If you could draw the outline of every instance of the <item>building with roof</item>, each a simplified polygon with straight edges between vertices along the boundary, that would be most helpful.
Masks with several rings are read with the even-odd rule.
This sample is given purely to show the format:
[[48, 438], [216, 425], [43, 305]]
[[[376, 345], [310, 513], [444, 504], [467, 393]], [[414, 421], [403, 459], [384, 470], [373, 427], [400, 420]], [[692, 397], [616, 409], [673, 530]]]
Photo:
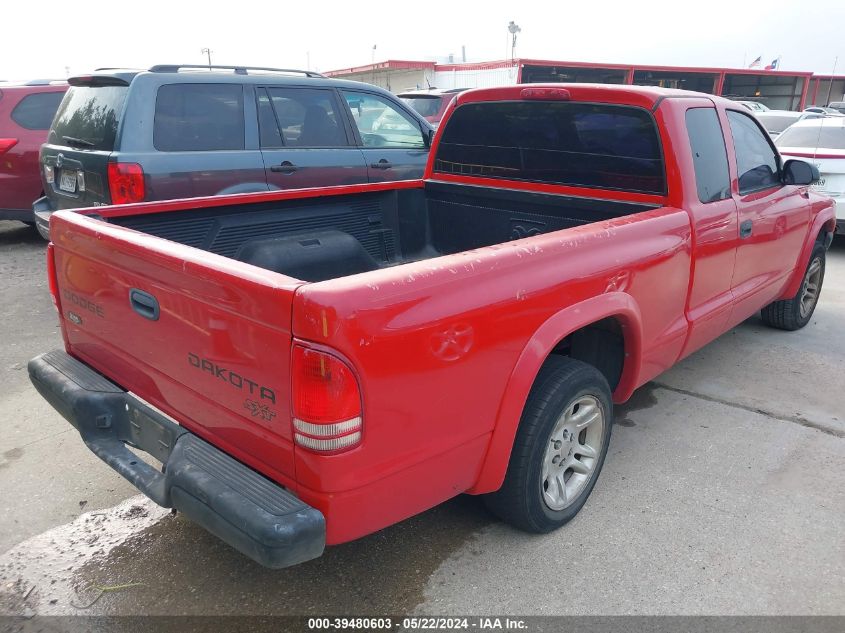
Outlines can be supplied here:
[[845, 100], [845, 76], [815, 75], [811, 72], [801, 72], [774, 70], [589, 63], [517, 58], [512, 60], [444, 64], [428, 61], [389, 60], [368, 65], [326, 72], [326, 76], [368, 82], [398, 93], [405, 90], [435, 87], [443, 89], [489, 87], [518, 83], [581, 82], [642, 85], [693, 90], [732, 98], [758, 101], [773, 109], [800, 110], [810, 105], [826, 105], [830, 101]]

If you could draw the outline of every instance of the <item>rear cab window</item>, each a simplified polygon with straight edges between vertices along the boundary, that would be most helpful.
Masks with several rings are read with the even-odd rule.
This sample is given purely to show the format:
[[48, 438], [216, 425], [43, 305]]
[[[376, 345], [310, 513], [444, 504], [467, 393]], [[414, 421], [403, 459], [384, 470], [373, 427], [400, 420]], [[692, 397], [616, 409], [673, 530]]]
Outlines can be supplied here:
[[568, 102], [529, 101], [525, 102], [487, 102], [466, 104], [455, 110], [441, 138], [434, 166], [435, 172], [662, 195], [666, 189], [662, 152], [656, 125], [650, 112], [633, 106]]
[[441, 107], [442, 97], [433, 95], [431, 96], [416, 96], [400, 97], [401, 101], [413, 109], [423, 117], [433, 117], [437, 115]]
[[245, 145], [244, 99], [243, 88], [240, 84], [181, 83], [161, 85], [157, 92], [154, 121], [153, 142], [155, 148], [162, 152], [196, 151], [243, 150]]
[[818, 125], [803, 127], [794, 126], [789, 128], [776, 140], [775, 145], [779, 147], [804, 148], [817, 148], [845, 150], [845, 126], [836, 124], [835, 118], [830, 125], [824, 125], [831, 120], [824, 120]]
[[58, 145], [70, 146], [81, 149], [113, 151], [118, 127], [123, 112], [128, 86], [74, 86], [69, 89], [59, 107], [48, 136], [48, 143]]
[[12, 120], [23, 128], [31, 130], [48, 130], [50, 127], [57, 110], [64, 96], [64, 91], [59, 92], [47, 92], [28, 94], [13, 109], [11, 115]]

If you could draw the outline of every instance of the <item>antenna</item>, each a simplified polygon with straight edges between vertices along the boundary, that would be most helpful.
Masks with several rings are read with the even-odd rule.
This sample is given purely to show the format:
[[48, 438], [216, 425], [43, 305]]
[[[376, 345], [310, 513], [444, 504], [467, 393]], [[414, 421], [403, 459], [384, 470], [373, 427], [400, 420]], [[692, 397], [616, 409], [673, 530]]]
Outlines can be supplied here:
[[825, 105], [829, 104], [831, 95], [832, 85], [834, 78], [838, 61], [838, 55], [834, 62], [832, 74], [829, 83], [827, 98], [825, 102]]
[[[819, 127], [815, 147], [813, 153], [813, 160], [816, 160], [818, 150], [820, 142], [821, 133], [824, 126], [824, 121], [826, 117], [822, 116], [819, 120]], [[828, 94], [827, 99], [825, 103], [828, 104], [830, 103], [830, 94], [832, 86], [833, 80], [833, 76], [835, 76], [836, 69], [838, 61], [838, 56], [835, 58], [831, 77], [828, 90]]]

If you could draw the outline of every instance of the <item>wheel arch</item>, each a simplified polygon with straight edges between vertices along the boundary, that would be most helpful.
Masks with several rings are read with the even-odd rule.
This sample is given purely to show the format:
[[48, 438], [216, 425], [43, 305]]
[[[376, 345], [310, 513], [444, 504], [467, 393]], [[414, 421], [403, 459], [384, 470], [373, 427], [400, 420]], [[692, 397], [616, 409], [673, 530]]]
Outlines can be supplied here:
[[816, 216], [809, 230], [797, 261], [796, 266], [789, 281], [779, 299], [789, 299], [795, 296], [799, 289], [815, 243], [826, 234], [836, 232], [836, 220], [832, 205]]
[[631, 296], [622, 292], [610, 292], [584, 301], [561, 310], [548, 319], [538, 328], [521, 353], [512, 371], [499, 407], [496, 421], [485, 458], [475, 484], [468, 492], [472, 494], [480, 494], [498, 490], [504, 479], [518, 425], [532, 386], [541, 368], [550, 355], [555, 354], [565, 340], [573, 334], [607, 319], [614, 319], [618, 324], [623, 338], [624, 358], [618, 383], [613, 391], [613, 401], [622, 402], [628, 399], [635, 388], [640, 371], [642, 352], [641, 314], [638, 306]]

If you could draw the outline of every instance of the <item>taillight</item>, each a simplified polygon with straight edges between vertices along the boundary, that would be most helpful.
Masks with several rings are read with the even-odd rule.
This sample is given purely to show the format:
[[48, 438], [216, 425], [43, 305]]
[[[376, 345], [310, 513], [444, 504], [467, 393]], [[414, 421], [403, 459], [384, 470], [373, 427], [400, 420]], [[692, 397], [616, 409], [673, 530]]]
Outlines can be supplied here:
[[295, 442], [300, 446], [319, 453], [333, 453], [349, 449], [359, 444], [362, 438], [362, 417], [360, 389], [356, 378], [351, 369], [341, 360], [327, 353], [295, 344], [293, 348], [292, 373], [292, 399], [294, 434]]
[[526, 99], [551, 100], [561, 100], [568, 101], [571, 97], [569, 90], [562, 88], [538, 88], [533, 87], [529, 88], [524, 88], [521, 92], [521, 98]]
[[134, 163], [108, 163], [108, 180], [112, 204], [120, 204], [142, 202], [145, 197], [145, 191], [144, 174], [141, 165]]
[[2, 154], [9, 150], [18, 143], [18, 139], [14, 138], [0, 138], [0, 154]]
[[52, 301], [60, 317], [61, 317], [61, 311], [58, 287], [57, 273], [55, 261], [54, 246], [52, 242], [48, 243], [46, 253], [49, 291], [51, 295]]
[[55, 181], [55, 170], [53, 166], [44, 164], [43, 168], [45, 180], [48, 184], [53, 184]]

